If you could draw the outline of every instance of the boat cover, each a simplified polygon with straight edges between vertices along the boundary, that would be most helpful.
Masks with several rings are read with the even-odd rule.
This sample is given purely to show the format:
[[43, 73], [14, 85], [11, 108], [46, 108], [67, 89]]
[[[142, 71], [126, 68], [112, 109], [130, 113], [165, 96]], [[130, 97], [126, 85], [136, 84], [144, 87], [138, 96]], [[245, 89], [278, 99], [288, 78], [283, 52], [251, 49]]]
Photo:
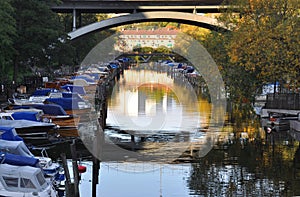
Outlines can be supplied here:
[[0, 119], [0, 126], [10, 127], [14, 127], [15, 129], [28, 128], [32, 128], [36, 127], [45, 128], [49, 127], [50, 128], [55, 126], [55, 124], [51, 123], [40, 122], [27, 120], [10, 120]]
[[23, 141], [9, 141], [0, 139], [0, 150], [3, 152], [7, 152], [13, 154], [29, 157], [34, 157], [34, 156], [30, 151]]
[[73, 93], [77, 93], [82, 95], [86, 95], [86, 94], [85, 90], [83, 86], [79, 86], [67, 84], [68, 85], [61, 86], [61, 88], [71, 92]]
[[68, 98], [77, 99], [83, 101], [82, 97], [77, 93], [75, 93], [63, 92], [62, 94], [63, 98]]
[[65, 110], [79, 109], [78, 102], [84, 102], [81, 100], [70, 98], [48, 98], [50, 99], [46, 99], [46, 103], [54, 103], [59, 105]]
[[34, 104], [30, 105], [16, 105], [12, 107], [15, 109], [28, 109], [33, 108], [42, 110], [44, 114], [53, 115], [67, 115], [67, 114], [63, 108], [59, 105], [55, 104]]
[[39, 89], [35, 90], [31, 96], [46, 96], [50, 94], [48, 93], [54, 92], [58, 92], [58, 90], [51, 88], [45, 88], [43, 89]]
[[38, 112], [34, 111], [21, 111], [17, 112], [14, 112], [12, 115], [12, 116], [14, 119], [15, 120], [26, 120], [37, 121], [41, 121], [38, 118]]
[[1, 163], [4, 163], [13, 165], [22, 166], [26, 166], [39, 167], [39, 159], [32, 157], [30, 157], [19, 155], [3, 152], [0, 152], [0, 159]]
[[43, 105], [33, 105], [35, 108], [43, 110], [44, 114], [53, 115], [67, 115], [66, 111], [59, 105], [55, 104], [47, 104]]
[[0, 126], [0, 139], [12, 141], [23, 141], [23, 139], [17, 135], [16, 130], [12, 127], [6, 127]]
[[[45, 179], [40, 168], [33, 167], [29, 166], [17, 166], [6, 164], [0, 164], [0, 181], [3, 186], [7, 191], [18, 192], [41, 192], [47, 188], [48, 187], [48, 183]], [[7, 186], [5, 180], [4, 182], [5, 177], [10, 179], [9, 183], [13, 185], [17, 185], [17, 187]], [[30, 184], [30, 186], [22, 185], [25, 183]], [[26, 180], [31, 180], [31, 183]]]

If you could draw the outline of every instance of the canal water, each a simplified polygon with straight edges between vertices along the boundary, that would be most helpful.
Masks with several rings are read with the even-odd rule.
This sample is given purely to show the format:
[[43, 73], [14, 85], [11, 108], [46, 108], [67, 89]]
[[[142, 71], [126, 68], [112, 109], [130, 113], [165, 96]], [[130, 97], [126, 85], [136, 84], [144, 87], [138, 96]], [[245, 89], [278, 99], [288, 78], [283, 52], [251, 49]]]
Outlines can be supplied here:
[[[179, 80], [174, 75], [158, 65], [153, 65], [145, 69], [137, 69], [125, 70], [123, 75], [115, 85], [108, 101], [107, 127], [102, 129], [98, 127], [92, 127], [101, 133], [95, 137], [87, 137], [86, 126], [81, 136], [84, 142], [78, 148], [83, 156], [81, 163], [87, 167], [87, 172], [81, 175], [80, 188], [81, 196], [92, 196], [92, 163], [86, 153], [85, 146], [95, 156], [100, 159], [99, 181], [96, 188], [97, 196], [113, 197], [138, 196], [150, 197], [219, 196], [295, 196], [300, 195], [300, 152], [299, 133], [291, 131], [281, 131], [270, 135], [266, 135], [260, 124], [256, 124], [257, 120], [253, 120], [253, 124], [248, 124], [243, 128], [236, 128], [225, 118], [221, 128], [217, 123], [221, 120], [215, 120], [212, 114], [212, 107], [207, 98], [195, 93], [191, 86], [183, 79]], [[49, 155], [57, 155], [63, 150], [67, 150], [69, 145], [63, 144], [55, 146], [49, 150]], [[224, 109], [216, 109], [222, 113]]]

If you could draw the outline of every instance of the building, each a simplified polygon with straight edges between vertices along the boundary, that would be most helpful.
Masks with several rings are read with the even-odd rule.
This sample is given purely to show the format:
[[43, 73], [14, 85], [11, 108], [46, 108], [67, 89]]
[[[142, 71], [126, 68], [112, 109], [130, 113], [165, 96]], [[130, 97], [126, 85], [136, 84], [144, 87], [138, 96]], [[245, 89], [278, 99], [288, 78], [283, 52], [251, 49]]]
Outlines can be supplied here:
[[131, 51], [135, 48], [147, 47], [156, 48], [161, 47], [159, 46], [164, 46], [168, 48], [173, 48], [175, 41], [176, 36], [179, 32], [179, 30], [164, 28], [162, 29], [142, 30], [141, 29], [129, 30], [122, 30], [121, 32], [118, 50], [123, 51]]

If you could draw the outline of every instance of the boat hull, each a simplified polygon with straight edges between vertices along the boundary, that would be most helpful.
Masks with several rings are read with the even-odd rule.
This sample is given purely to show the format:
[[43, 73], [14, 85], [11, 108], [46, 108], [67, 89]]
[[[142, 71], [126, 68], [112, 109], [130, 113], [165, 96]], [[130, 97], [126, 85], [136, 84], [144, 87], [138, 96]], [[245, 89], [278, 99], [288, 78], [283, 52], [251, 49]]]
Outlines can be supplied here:
[[80, 119], [80, 117], [78, 116], [72, 116], [68, 115], [64, 116], [57, 116], [47, 115], [43, 115], [43, 118], [47, 118], [48, 119], [53, 123], [59, 126], [60, 127], [77, 127], [79, 123]]
[[78, 127], [62, 127], [54, 131], [53, 132], [52, 134], [54, 134], [58, 137], [79, 137]]

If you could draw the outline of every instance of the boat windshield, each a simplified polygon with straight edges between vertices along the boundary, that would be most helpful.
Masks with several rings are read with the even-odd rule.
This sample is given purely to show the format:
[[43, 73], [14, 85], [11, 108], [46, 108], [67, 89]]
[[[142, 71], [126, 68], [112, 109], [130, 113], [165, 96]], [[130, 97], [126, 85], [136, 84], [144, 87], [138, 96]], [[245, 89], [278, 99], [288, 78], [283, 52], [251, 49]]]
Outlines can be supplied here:
[[43, 186], [46, 182], [46, 181], [42, 172], [39, 172], [36, 176], [38, 181], [41, 186]]
[[36, 189], [36, 187], [30, 179], [24, 178], [20, 178], [20, 187], [23, 188], [27, 188]]

